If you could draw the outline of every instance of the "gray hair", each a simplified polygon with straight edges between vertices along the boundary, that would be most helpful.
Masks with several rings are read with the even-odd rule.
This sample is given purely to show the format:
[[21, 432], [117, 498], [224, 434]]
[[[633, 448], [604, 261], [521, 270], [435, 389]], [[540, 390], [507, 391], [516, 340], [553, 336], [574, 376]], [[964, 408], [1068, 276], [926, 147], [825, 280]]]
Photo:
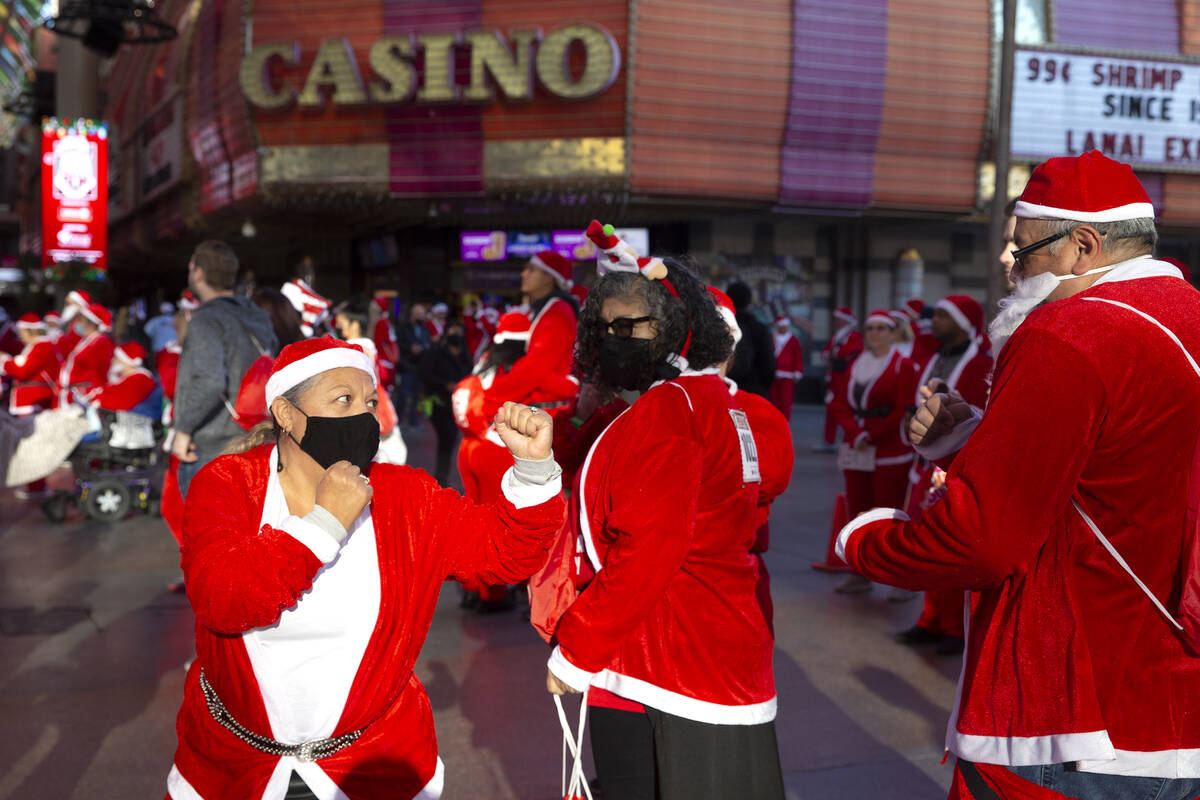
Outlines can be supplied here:
[[[1111, 252], [1132, 252], [1133, 254], [1154, 253], [1159, 238], [1152, 218], [1139, 218], [1109, 222], [1083, 223], [1071, 220], [1042, 220], [1045, 237], [1071, 232], [1085, 223], [1101, 234], [1104, 239], [1104, 250]], [[1049, 254], [1055, 254], [1064, 239], [1049, 244], [1048, 250]]]

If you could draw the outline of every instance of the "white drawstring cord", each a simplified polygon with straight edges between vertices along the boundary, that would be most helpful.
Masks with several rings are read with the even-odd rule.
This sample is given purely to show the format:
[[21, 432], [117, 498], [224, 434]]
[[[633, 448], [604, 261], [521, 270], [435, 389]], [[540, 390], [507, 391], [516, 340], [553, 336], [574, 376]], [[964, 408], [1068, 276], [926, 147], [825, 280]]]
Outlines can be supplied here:
[[[587, 708], [587, 690], [581, 694], [580, 714], [577, 734], [573, 735], [560, 695], [553, 696], [563, 734], [562, 792], [564, 797], [586, 796], [587, 800], [593, 800], [590, 787], [583, 773], [583, 752], [582, 747], [586, 724]], [[573, 759], [570, 781], [566, 779], [566, 754], [569, 749]]]

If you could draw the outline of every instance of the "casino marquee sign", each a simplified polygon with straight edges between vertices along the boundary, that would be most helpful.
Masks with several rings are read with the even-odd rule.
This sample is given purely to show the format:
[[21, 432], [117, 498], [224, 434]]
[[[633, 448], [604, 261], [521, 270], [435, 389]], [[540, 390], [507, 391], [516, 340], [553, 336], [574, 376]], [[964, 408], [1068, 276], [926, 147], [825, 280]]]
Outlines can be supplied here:
[[[256, 45], [244, 58], [240, 72], [240, 85], [247, 100], [261, 111], [282, 111], [290, 108], [311, 109], [376, 105], [482, 103], [494, 101], [497, 90], [507, 101], [532, 101], [537, 81], [550, 95], [572, 101], [599, 95], [611, 86], [620, 70], [621, 58], [617, 42], [605, 28], [596, 24], [582, 23], [564, 26], [544, 35], [539, 29], [512, 31], [507, 37], [495, 30], [380, 37], [372, 43], [366, 53], [356, 53], [346, 38], [322, 39], [303, 78], [293, 75], [306, 57], [299, 42], [273, 42]], [[456, 54], [469, 51], [469, 81], [464, 85], [455, 79]], [[370, 69], [365, 75], [359, 64], [362, 55]]]

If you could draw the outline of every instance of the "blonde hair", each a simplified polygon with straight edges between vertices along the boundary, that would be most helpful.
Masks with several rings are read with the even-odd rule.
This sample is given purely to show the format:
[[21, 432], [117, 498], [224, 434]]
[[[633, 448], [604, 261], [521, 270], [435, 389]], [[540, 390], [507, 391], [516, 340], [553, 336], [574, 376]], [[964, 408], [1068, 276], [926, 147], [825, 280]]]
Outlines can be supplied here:
[[[278, 444], [280, 436], [283, 432], [274, 416], [273, 411], [268, 409], [271, 419], [259, 423], [242, 436], [236, 438], [227, 445], [221, 454], [240, 454], [269, 443]], [[311, 377], [282, 393], [282, 397], [294, 406], [298, 405], [300, 399], [316, 382], [320, 376], [320, 374]]]

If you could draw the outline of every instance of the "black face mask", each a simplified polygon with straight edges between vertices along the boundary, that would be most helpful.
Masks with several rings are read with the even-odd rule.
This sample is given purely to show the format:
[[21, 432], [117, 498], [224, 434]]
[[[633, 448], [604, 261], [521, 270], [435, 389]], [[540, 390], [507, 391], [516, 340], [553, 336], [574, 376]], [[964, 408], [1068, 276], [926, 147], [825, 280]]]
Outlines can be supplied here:
[[380, 439], [380, 431], [378, 419], [368, 412], [348, 417], [326, 417], [308, 415], [296, 407], [307, 419], [306, 432], [298, 442], [289, 430], [288, 435], [302, 450], [313, 458], [323, 469], [327, 469], [339, 461], [347, 461], [365, 472], [377, 453]]
[[658, 379], [675, 377], [680, 373], [667, 365], [655, 363], [652, 351], [653, 340], [621, 337], [609, 334], [601, 342], [598, 355], [600, 378], [609, 386], [633, 391], [644, 392]]
[[465, 338], [463, 335], [454, 334], [445, 337], [445, 342], [448, 347], [452, 347], [461, 348], [465, 346]]

